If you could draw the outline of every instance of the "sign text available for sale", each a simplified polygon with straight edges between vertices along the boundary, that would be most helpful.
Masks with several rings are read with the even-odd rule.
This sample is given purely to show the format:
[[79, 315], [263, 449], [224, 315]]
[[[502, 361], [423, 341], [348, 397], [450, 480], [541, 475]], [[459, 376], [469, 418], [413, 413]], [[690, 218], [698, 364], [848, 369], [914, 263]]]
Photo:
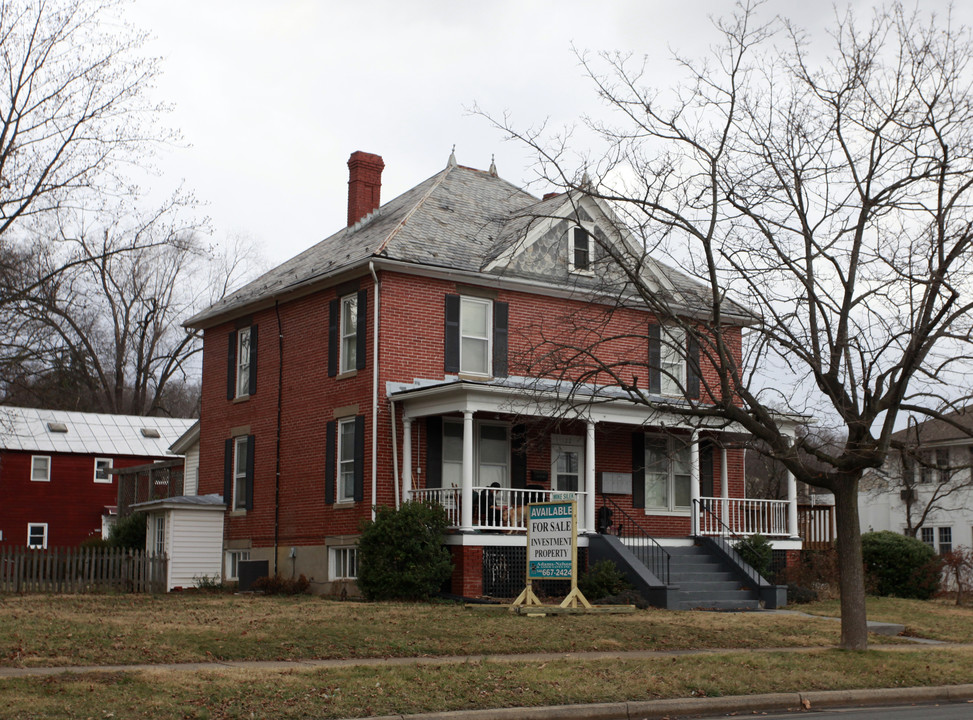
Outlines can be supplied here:
[[573, 560], [572, 544], [574, 529], [572, 502], [533, 504], [529, 506], [528, 539], [528, 579], [568, 579], [572, 578]]

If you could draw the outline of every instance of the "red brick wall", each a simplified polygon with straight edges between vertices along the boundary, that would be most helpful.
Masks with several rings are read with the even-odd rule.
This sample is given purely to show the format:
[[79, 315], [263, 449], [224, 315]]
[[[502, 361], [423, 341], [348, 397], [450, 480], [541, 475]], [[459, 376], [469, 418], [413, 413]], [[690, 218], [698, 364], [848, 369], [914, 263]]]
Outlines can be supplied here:
[[[111, 457], [115, 468], [130, 467], [168, 458], [21, 452], [5, 451], [0, 456], [0, 487], [3, 493], [0, 502], [0, 529], [3, 533], [3, 546], [24, 546], [27, 542], [27, 523], [48, 523], [48, 547], [75, 547], [91, 535], [100, 536], [104, 508], [117, 503], [117, 478], [113, 477], [111, 483], [94, 483], [94, 463], [96, 457]], [[30, 481], [32, 455], [49, 455], [51, 459], [50, 482]]]
[[[282, 411], [280, 446], [280, 546], [317, 544], [326, 536], [357, 533], [361, 519], [369, 517], [372, 503], [394, 505], [392, 441], [389, 403], [385, 396], [385, 382], [444, 378], [444, 295], [459, 291], [455, 282], [387, 272], [381, 274], [380, 373], [378, 387], [378, 494], [374, 499], [371, 492], [373, 329], [375, 295], [370, 275], [362, 275], [359, 285], [368, 292], [367, 364], [351, 378], [327, 377], [328, 302], [336, 296], [333, 288], [281, 304], [279, 311], [283, 338]], [[230, 401], [226, 398], [227, 340], [236, 323], [227, 323], [205, 330], [199, 493], [223, 493], [224, 442], [234, 428], [246, 427], [255, 438], [254, 508], [243, 515], [230, 515], [225, 527], [228, 540], [250, 538], [257, 547], [274, 543], [274, 496], [278, 370], [278, 324], [274, 307], [253, 313], [251, 322], [258, 326], [257, 392], [246, 400]], [[606, 352], [616, 357], [630, 357], [642, 365], [630, 372], [644, 377], [648, 348], [644, 338], [647, 314], [623, 309], [608, 317], [580, 302], [500, 290], [496, 299], [510, 304], [510, 374], [517, 375], [548, 369], [538, 355], [543, 351], [536, 338], [559, 337], [581, 318], [603, 323], [600, 337], [637, 331], [638, 337], [605, 341]], [[325, 425], [334, 418], [334, 408], [355, 405], [366, 418], [364, 485], [365, 501], [342, 509], [324, 503]], [[598, 427], [597, 471], [631, 472], [631, 427]], [[535, 441], [528, 446], [529, 467], [550, 468], [547, 428], [535, 431]], [[651, 533], [685, 535], [690, 527], [687, 517], [646, 519]], [[423, 423], [415, 423], [413, 467], [426, 469]], [[731, 456], [731, 495], [742, 495], [742, 459], [735, 450]], [[402, 433], [400, 412], [395, 419], [401, 472]], [[583, 434], [582, 426], [552, 431]], [[572, 377], [583, 370], [576, 368], [565, 374]], [[712, 378], [712, 367], [703, 369]]]
[[482, 596], [483, 592], [482, 574], [483, 550], [482, 546], [450, 546], [454, 567], [451, 583], [451, 591], [455, 594], [470, 598]]

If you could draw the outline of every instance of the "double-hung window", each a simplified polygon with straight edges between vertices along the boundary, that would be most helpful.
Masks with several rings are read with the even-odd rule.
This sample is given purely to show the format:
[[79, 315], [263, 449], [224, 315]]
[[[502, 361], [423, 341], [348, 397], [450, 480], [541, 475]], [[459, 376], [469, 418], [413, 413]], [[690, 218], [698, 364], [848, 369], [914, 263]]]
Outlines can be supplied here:
[[492, 309], [492, 302], [487, 299], [468, 297], [462, 297], [460, 301], [460, 359], [459, 368], [461, 373], [480, 375], [490, 375]]
[[27, 527], [27, 547], [33, 549], [46, 549], [48, 541], [48, 523], [29, 523]]
[[253, 445], [254, 439], [252, 435], [241, 435], [227, 440], [227, 453], [225, 473], [225, 485], [224, 490], [229, 496], [231, 510], [246, 510], [252, 508], [253, 475], [254, 450]]
[[355, 453], [356, 425], [355, 418], [348, 418], [338, 421], [338, 465], [337, 502], [354, 502], [355, 478]]
[[[474, 451], [474, 485], [487, 488], [495, 483], [500, 487], [510, 487], [510, 429], [507, 425], [476, 421], [474, 425], [473, 447]], [[443, 424], [442, 462], [443, 466], [443, 487], [460, 487], [462, 477], [463, 423], [459, 421], [447, 420]]]
[[939, 543], [938, 552], [941, 554], [946, 554], [952, 551], [952, 527], [938, 527], [938, 539]]
[[31, 481], [40, 482], [49, 482], [51, 478], [51, 460], [50, 456], [32, 456], [31, 461], [31, 473], [30, 477]]
[[358, 297], [356, 293], [340, 299], [340, 373], [349, 372], [357, 368], [357, 350], [358, 342], [357, 337]]
[[251, 327], [246, 327], [238, 330], [236, 334], [236, 397], [241, 397], [249, 395], [251, 366]]
[[647, 436], [645, 442], [645, 505], [647, 512], [651, 509], [658, 511], [677, 512], [688, 511], [690, 507], [691, 458], [689, 445], [673, 437]]
[[661, 391], [663, 395], [674, 396], [681, 396], [686, 385], [686, 334], [684, 329], [677, 327], [662, 327], [660, 364], [661, 370]]
[[571, 272], [582, 273], [590, 273], [593, 256], [592, 247], [592, 235], [589, 229], [581, 226], [575, 226], [569, 229], [568, 235], [569, 257], [569, 268]]

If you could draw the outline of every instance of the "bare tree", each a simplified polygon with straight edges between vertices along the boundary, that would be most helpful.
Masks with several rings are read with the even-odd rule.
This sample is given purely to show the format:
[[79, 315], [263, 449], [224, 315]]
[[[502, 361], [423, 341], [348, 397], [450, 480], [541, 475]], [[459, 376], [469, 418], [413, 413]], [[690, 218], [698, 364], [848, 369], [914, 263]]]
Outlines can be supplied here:
[[184, 206], [177, 198], [147, 217], [134, 212], [119, 214], [111, 224], [86, 227], [81, 223], [79, 237], [67, 237], [62, 228], [56, 243], [49, 242], [47, 234], [23, 253], [32, 260], [25, 268], [25, 285], [34, 288], [0, 311], [3, 329], [0, 333], [0, 362], [6, 366], [6, 394], [8, 402], [135, 415], [182, 412], [191, 406], [201, 346], [197, 331], [181, 328], [182, 319], [217, 300], [250, 269], [245, 244], [235, 243], [233, 255], [218, 253], [200, 243], [194, 222], [182, 220], [178, 211]]
[[127, 164], [144, 161], [153, 144], [169, 137], [155, 122], [161, 108], [147, 98], [158, 69], [157, 60], [140, 55], [144, 35], [123, 24], [119, 0], [1, 0], [0, 5], [0, 179], [0, 237], [9, 231], [21, 219], [65, 206], [95, 203], [99, 191], [115, 191], [123, 186], [121, 176]]
[[[892, 433], [903, 412], [934, 417], [953, 407], [968, 390], [964, 373], [970, 351], [973, 169], [973, 95], [970, 62], [973, 52], [968, 32], [892, 5], [862, 24], [850, 14], [836, 17], [829, 48], [818, 55], [802, 30], [782, 20], [759, 21], [759, 7], [746, 2], [733, 18], [715, 23], [720, 38], [709, 60], [676, 59], [683, 79], [667, 92], [643, 87], [644, 66], [622, 55], [579, 56], [614, 119], [586, 123], [602, 150], [577, 156], [570, 147], [571, 133], [551, 134], [543, 127], [520, 131], [505, 117], [493, 122], [537, 150], [539, 175], [579, 198], [593, 196], [612, 207], [620, 222], [615, 236], [633, 235], [637, 242], [622, 243], [596, 235], [599, 250], [621, 278], [602, 299], [607, 308], [646, 307], [674, 334], [685, 334], [690, 343], [676, 343], [690, 362], [697, 347], [702, 391], [670, 402], [652, 393], [604, 350], [628, 333], [608, 337], [595, 327], [591, 345], [546, 353], [582, 371], [563, 371], [570, 380], [601, 378], [625, 389], [630, 399], [704, 421], [729, 423], [751, 434], [766, 455], [782, 463], [800, 481], [832, 491], [836, 499], [841, 595], [841, 646], [856, 650], [868, 646], [857, 496], [863, 471], [881, 466], [889, 454]], [[809, 416], [828, 432], [793, 436], [793, 423]], [[671, 272], [653, 264], [656, 257], [679, 269]], [[843, 438], [837, 446], [827, 441], [829, 435]]]

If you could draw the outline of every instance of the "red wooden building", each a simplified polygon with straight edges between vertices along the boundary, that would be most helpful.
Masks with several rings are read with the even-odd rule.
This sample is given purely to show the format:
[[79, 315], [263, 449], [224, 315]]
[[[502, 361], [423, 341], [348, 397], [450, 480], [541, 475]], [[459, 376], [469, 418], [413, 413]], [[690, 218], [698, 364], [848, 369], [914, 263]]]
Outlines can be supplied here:
[[117, 500], [117, 479], [110, 471], [174, 457], [167, 448], [193, 424], [194, 420], [126, 416], [8, 407], [0, 407], [0, 540], [6, 545], [44, 548], [76, 546], [89, 537], [103, 535], [113, 516]]
[[[675, 397], [699, 398], [700, 382], [714, 375], [683, 330], [660, 323], [646, 306], [614, 307], [625, 285], [605, 249], [610, 244], [640, 259], [658, 293], [689, 297], [699, 288], [686, 276], [651, 260], [622, 232], [606, 207], [589, 197], [560, 194], [538, 199], [489, 172], [457, 165], [453, 156], [444, 170], [382, 206], [379, 201], [383, 160], [359, 151], [350, 156], [348, 226], [186, 322], [204, 331], [199, 493], [222, 492], [229, 506], [224, 527], [228, 569], [241, 559], [265, 559], [278, 574], [305, 573], [319, 592], [335, 591], [355, 580], [357, 528], [379, 506], [420, 498], [440, 502], [449, 512], [453, 530], [446, 540], [454, 557], [453, 592], [468, 596], [504, 594], [523, 581], [524, 505], [567, 491], [578, 499], [581, 552], [645, 555], [640, 573], [655, 587], [673, 586], [669, 565], [693, 537], [718, 536], [730, 529], [765, 532], [788, 547], [797, 547], [796, 501], [759, 501], [743, 499], [743, 456], [737, 438], [721, 427], [689, 422], [673, 409]], [[632, 383], [626, 386], [567, 358], [565, 348], [593, 343]], [[744, 311], [723, 321], [746, 324]]]

